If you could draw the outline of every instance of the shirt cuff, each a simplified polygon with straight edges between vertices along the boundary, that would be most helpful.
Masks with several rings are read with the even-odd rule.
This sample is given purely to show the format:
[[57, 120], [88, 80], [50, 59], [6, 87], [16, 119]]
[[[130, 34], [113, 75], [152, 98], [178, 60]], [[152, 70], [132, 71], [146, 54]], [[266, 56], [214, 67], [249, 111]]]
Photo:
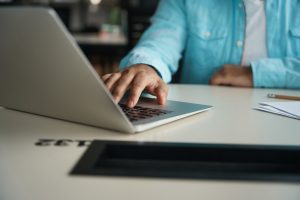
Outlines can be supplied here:
[[251, 63], [252, 70], [253, 76], [253, 83], [254, 87], [258, 87], [277, 88], [282, 88], [286, 87], [286, 81], [285, 79], [286, 75], [286, 71], [284, 67], [282, 62], [281, 62], [276, 59], [261, 59], [263, 60], [256, 61]]

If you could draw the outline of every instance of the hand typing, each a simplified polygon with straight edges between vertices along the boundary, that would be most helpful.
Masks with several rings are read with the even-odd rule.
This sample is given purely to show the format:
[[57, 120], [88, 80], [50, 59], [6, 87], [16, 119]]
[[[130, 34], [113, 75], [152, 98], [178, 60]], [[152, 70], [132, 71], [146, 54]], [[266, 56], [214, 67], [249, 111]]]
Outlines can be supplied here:
[[168, 91], [168, 87], [153, 68], [147, 65], [143, 64], [137, 64], [139, 65], [134, 65], [122, 71], [115, 73], [107, 74], [101, 77], [102, 79], [112, 94], [114, 98], [117, 103], [121, 100], [127, 90], [130, 90], [129, 97], [127, 101], [127, 107], [133, 107], [136, 105], [141, 94], [144, 90], [149, 93], [157, 97], [157, 102], [163, 105], [166, 101]]

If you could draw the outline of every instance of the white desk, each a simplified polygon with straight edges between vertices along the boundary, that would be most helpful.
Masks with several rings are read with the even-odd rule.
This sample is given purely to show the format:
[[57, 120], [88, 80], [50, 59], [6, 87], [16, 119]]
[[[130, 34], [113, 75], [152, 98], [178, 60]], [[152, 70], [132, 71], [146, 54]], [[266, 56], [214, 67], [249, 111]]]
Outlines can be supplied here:
[[[67, 146], [56, 146], [58, 140], [64, 139], [75, 140], [91, 140], [95, 139], [116, 140], [151, 141], [218, 143], [258, 144], [291, 145], [300, 145], [300, 121], [254, 110], [251, 108], [261, 101], [271, 101], [265, 97], [267, 93], [291, 94], [300, 96], [300, 91], [261, 89], [249, 89], [187, 85], [171, 85], [169, 99], [208, 104], [215, 106], [213, 110], [203, 113], [142, 133], [134, 135], [129, 135], [111, 131], [52, 119], [0, 108], [0, 200], [58, 200], [69, 199], [106, 200], [113, 199], [136, 200], [147, 199], [151, 200], [168, 199], [176, 200], [189, 199], [225, 199], [231, 200], [235, 199], [254, 200], [300, 199], [300, 184], [286, 183], [231, 181], [187, 180], [135, 178], [86, 177], [70, 176], [69, 173], [87, 147], [78, 147], [77, 142], [66, 142]], [[49, 146], [36, 146], [35, 143], [40, 139], [53, 139]]]

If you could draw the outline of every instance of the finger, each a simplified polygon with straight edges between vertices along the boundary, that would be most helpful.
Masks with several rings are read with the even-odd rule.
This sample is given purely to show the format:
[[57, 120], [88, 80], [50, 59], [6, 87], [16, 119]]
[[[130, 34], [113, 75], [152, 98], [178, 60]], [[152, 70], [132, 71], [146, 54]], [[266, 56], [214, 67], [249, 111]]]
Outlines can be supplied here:
[[214, 75], [213, 76], [210, 80], [209, 83], [212, 85], [230, 85], [231, 83], [231, 79], [232, 81], [230, 73], [226, 73], [226, 72], [225, 68], [223, 68], [220, 70]]
[[150, 85], [146, 87], [147, 92], [157, 97], [157, 101], [159, 104], [164, 105], [166, 102], [167, 97], [168, 93], [168, 88], [167, 84], [165, 84], [163, 80], [159, 80], [157, 84], [153, 85]]
[[231, 86], [232, 84], [232, 82], [231, 79], [228, 77], [221, 76], [223, 77], [218, 77], [216, 80], [217, 85], [226, 86]]
[[212, 85], [218, 85], [222, 82], [219, 74], [214, 74], [216, 75], [212, 75], [214, 76], [210, 79], [209, 83]]
[[128, 99], [127, 106], [132, 108], [133, 107], [136, 105], [141, 94], [146, 87], [149, 81], [145, 75], [140, 73], [140, 74], [135, 77], [131, 85], [130, 95]]
[[110, 73], [111, 74], [106, 74], [101, 77], [102, 81], [104, 82], [109, 78], [110, 78], [112, 74]]
[[119, 102], [124, 95], [127, 90], [130, 86], [135, 76], [135, 73], [127, 73], [127, 70], [124, 74], [123, 72], [121, 78], [117, 81], [113, 87], [112, 92], [113, 95], [116, 102]]
[[158, 86], [155, 90], [155, 96], [156, 94], [158, 104], [163, 105], [166, 103], [168, 91], [168, 88], [166, 84], [162, 82], [162, 83], [158, 85]]
[[112, 90], [112, 88], [116, 81], [119, 80], [120, 76], [121, 78], [121, 73], [115, 73], [110, 76], [110, 77], [106, 79], [105, 83], [107, 87], [111, 92]]

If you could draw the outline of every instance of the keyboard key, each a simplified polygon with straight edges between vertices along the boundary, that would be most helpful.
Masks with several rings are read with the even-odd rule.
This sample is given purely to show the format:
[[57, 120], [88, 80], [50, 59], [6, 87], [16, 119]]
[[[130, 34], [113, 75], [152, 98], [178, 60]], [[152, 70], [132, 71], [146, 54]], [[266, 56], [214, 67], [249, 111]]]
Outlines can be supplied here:
[[146, 108], [148, 107], [135, 106], [134, 108], [130, 108], [128, 107], [124, 104], [119, 104], [125, 114], [129, 119], [131, 121], [137, 121], [142, 119], [146, 119], [158, 116], [167, 114], [172, 112], [173, 111], [169, 111], [160, 109]]

